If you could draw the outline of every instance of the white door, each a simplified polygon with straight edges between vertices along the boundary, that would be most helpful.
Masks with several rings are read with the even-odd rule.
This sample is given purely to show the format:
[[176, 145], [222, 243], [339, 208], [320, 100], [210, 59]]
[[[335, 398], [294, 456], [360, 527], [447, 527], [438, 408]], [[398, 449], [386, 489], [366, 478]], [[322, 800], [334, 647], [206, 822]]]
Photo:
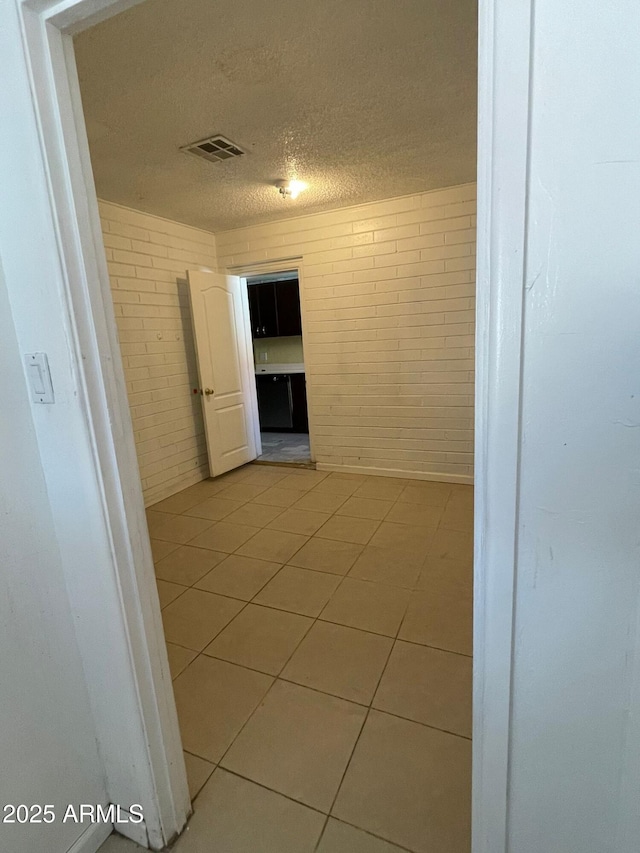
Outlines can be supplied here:
[[248, 305], [238, 277], [211, 272], [187, 271], [190, 299], [209, 461], [211, 475], [216, 476], [253, 460], [257, 455], [253, 424], [255, 388], [254, 364], [248, 332]]

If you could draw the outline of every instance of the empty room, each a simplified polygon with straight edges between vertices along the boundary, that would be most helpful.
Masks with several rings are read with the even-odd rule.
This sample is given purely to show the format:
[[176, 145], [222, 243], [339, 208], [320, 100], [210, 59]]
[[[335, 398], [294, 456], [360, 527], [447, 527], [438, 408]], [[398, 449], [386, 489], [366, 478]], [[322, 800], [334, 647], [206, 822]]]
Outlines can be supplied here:
[[640, 830], [640, 641], [638, 424], [639, 110], [631, 110], [640, 66], [640, 7], [632, 1], [480, 0], [477, 11], [465, 2], [362, 0], [302, 4], [287, 0], [8, 0], [0, 5], [0, 350], [2, 395], [0, 505], [3, 795], [0, 848], [15, 853], [133, 853], [145, 849], [183, 853], [458, 853], [637, 853]]
[[476, 113], [476, 9], [471, 1], [394, 3], [387, 0], [320, 4], [149, 0], [83, 32], [75, 40], [75, 54], [120, 349], [193, 813], [175, 850], [266, 851], [467, 852], [470, 846]]

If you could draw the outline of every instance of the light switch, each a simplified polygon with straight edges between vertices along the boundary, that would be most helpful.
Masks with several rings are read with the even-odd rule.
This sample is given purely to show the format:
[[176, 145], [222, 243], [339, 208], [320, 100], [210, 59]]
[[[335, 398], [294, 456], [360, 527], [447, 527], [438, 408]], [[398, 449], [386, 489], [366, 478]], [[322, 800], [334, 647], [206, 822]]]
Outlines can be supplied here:
[[54, 403], [54, 396], [50, 372], [46, 353], [27, 353], [24, 357], [27, 377], [31, 391], [31, 397], [33, 402], [40, 403]]

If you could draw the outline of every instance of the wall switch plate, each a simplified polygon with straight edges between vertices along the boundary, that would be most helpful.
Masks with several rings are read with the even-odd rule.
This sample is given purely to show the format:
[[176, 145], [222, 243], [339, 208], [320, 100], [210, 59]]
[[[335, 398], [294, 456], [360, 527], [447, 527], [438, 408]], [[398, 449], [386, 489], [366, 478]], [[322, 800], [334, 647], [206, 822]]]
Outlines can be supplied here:
[[259, 358], [260, 362], [267, 362], [268, 360], [268, 352], [266, 351], [260, 351], [259, 354]]
[[48, 361], [46, 353], [28, 353], [24, 355], [24, 360], [28, 382], [30, 388], [32, 401], [36, 403], [54, 403], [54, 395]]

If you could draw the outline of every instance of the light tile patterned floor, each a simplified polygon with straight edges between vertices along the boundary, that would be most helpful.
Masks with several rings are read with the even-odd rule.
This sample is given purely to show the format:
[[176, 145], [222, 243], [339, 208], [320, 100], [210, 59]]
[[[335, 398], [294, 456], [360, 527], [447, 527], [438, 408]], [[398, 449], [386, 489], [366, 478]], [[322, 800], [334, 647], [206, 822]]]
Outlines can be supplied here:
[[[174, 847], [175, 853], [393, 853], [468, 853], [470, 846], [472, 522], [472, 487], [250, 464], [223, 477], [197, 484], [152, 507], [148, 513], [170, 662], [194, 808], [189, 827]], [[125, 853], [136, 846], [112, 836], [101, 853]]]

